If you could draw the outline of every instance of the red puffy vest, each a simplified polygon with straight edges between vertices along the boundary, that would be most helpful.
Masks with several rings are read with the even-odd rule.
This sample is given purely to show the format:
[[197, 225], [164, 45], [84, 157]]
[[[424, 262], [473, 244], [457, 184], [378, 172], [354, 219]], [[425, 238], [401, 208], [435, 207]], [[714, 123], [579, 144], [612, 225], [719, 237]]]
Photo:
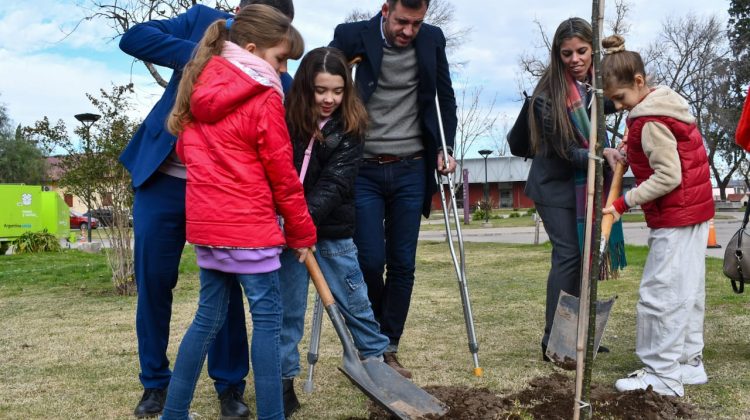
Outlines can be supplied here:
[[628, 161], [639, 185], [646, 180], [654, 173], [643, 150], [641, 139], [643, 126], [648, 122], [658, 122], [668, 127], [676, 139], [682, 174], [682, 183], [671, 192], [653, 201], [641, 205], [644, 212], [647, 224], [650, 228], [661, 228], [689, 226], [707, 221], [713, 217], [715, 210], [710, 179], [708, 160], [702, 137], [695, 124], [688, 124], [673, 118], [661, 116], [645, 116], [628, 120]]

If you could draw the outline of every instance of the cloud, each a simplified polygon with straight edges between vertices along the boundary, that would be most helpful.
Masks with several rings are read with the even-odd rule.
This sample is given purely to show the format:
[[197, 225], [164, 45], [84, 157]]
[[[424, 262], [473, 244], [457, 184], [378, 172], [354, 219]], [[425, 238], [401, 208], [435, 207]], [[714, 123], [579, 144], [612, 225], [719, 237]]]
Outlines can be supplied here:
[[[97, 94], [100, 88], [108, 89], [111, 83], [135, 82], [137, 114], [144, 116], [163, 91], [156, 85], [140, 63], [133, 63], [112, 41], [113, 32], [107, 24], [102, 22], [81, 21], [87, 12], [83, 8], [89, 0], [38, 0], [32, 3], [4, 1], [0, 3], [0, 100], [7, 105], [11, 116], [17, 123], [30, 124], [46, 115], [53, 119], [63, 118], [71, 129], [77, 123], [71, 115], [81, 112], [90, 112], [93, 108], [85, 97], [86, 92]], [[547, 0], [531, 0], [522, 4], [502, 1], [470, 0], [448, 0], [455, 8], [455, 26], [472, 28], [470, 39], [450, 59], [467, 62], [454, 82], [457, 87], [484, 85], [484, 96], [491, 98], [497, 93], [496, 110], [514, 116], [520, 106], [518, 90], [519, 56], [525, 52], [544, 55], [544, 48], [538, 49], [541, 39], [534, 19], [540, 22], [546, 34], [550, 36], [560, 21], [572, 16], [591, 17], [591, 0], [573, 0], [566, 2]], [[629, 48], [644, 48], [657, 37], [663, 20], [670, 16], [681, 16], [689, 12], [701, 16], [716, 14], [725, 19], [729, 1], [683, 0], [630, 0], [631, 10], [628, 20], [632, 26], [628, 41]], [[350, 0], [297, 0], [295, 24], [305, 38], [308, 50], [329, 43], [335, 27], [354, 9], [378, 11], [384, 0], [363, 0], [355, 3]], [[608, 2], [607, 17], [613, 14], [613, 3]], [[70, 36], [65, 37], [80, 21], [80, 25]], [[290, 69], [296, 69], [296, 63], [290, 63]]]
[[110, 48], [108, 42], [112, 36], [110, 28], [100, 22], [82, 20], [86, 14], [82, 8], [74, 6], [68, 2], [41, 0], [37, 2], [5, 2], [0, 8], [0, 48], [21, 53], [30, 53], [58, 48], [79, 49], [102, 51]]
[[[30, 125], [45, 116], [52, 120], [63, 119], [69, 130], [79, 123], [73, 118], [73, 114], [96, 111], [84, 94], [90, 93], [97, 97], [100, 89], [108, 90], [112, 84], [126, 84], [132, 79], [127, 69], [113, 71], [106, 62], [79, 57], [72, 57], [46, 53], [27, 55], [20, 55], [12, 51], [0, 50], [0, 90], [0, 100], [6, 104], [10, 115], [16, 124]], [[162, 90], [151, 84], [146, 76], [135, 75], [132, 80], [139, 86], [135, 105], [134, 115], [144, 116]]]

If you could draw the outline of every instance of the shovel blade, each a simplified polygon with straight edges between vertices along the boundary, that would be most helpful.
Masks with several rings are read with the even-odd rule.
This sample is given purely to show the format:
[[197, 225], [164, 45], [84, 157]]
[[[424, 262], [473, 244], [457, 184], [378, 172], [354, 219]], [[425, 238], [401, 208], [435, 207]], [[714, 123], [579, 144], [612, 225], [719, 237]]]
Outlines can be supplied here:
[[396, 371], [385, 363], [375, 359], [360, 360], [355, 349], [354, 344], [346, 328], [344, 320], [336, 304], [333, 303], [325, 307], [344, 348], [344, 355], [340, 369], [351, 382], [373, 401], [391, 414], [401, 419], [418, 419], [430, 415], [441, 416], [447, 412], [447, 408], [442, 402], [402, 376]]
[[343, 366], [339, 368], [349, 379], [355, 385], [373, 401], [391, 414], [401, 419], [418, 419], [427, 416], [442, 416], [447, 412], [447, 408], [442, 402], [402, 376], [396, 371], [385, 363], [373, 359], [362, 361], [356, 361], [344, 359]]
[[[556, 365], [568, 370], [576, 369], [577, 353], [577, 342], [579, 307], [580, 299], [561, 290], [547, 348], [546, 354]], [[596, 356], [607, 321], [616, 297], [596, 302], [596, 323], [594, 345], [594, 357]]]

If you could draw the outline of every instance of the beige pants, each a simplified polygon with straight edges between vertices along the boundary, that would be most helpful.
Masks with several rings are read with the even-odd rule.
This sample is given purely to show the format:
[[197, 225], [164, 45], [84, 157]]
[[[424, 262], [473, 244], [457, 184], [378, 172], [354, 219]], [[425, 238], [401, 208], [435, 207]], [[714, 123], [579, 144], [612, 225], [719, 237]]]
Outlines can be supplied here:
[[686, 227], [652, 229], [649, 238], [649, 252], [645, 266], [639, 291], [640, 298], [637, 304], [637, 324], [636, 353], [644, 364], [647, 371], [660, 377], [664, 383], [681, 395], [683, 390], [679, 364], [697, 364], [702, 356], [703, 344], [703, 329], [705, 305], [705, 254], [708, 232], [708, 222]]

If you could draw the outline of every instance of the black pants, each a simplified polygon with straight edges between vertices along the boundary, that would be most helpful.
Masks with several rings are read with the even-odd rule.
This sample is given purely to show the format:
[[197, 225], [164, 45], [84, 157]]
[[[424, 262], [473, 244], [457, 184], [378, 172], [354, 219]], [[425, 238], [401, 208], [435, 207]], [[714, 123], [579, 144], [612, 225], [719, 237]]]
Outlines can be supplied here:
[[576, 208], [568, 208], [550, 207], [537, 204], [536, 209], [543, 221], [545, 230], [549, 237], [552, 244], [551, 267], [547, 281], [547, 290], [544, 333], [541, 344], [547, 345], [561, 289], [574, 296], [579, 296], [580, 292], [581, 260], [581, 254], [579, 246], [576, 222]]

